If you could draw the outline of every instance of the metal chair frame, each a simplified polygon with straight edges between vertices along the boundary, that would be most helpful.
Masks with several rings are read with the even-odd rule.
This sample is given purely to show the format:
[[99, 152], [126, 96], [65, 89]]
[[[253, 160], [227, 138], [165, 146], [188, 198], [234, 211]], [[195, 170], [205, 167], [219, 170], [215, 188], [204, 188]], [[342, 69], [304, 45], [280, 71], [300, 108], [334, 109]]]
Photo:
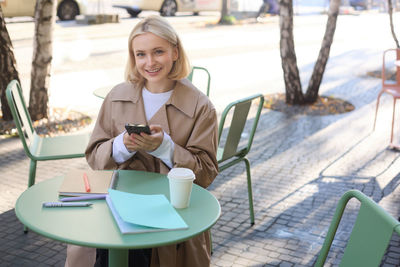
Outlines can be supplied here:
[[[251, 225], [254, 225], [254, 214], [252, 190], [251, 180], [250, 163], [246, 156], [250, 151], [263, 105], [264, 101], [264, 97], [260, 94], [258, 94], [235, 101], [229, 104], [222, 113], [219, 125], [219, 130], [218, 143], [221, 144], [221, 138], [227, 116], [229, 112], [233, 109], [233, 113], [231, 121], [224, 146], [218, 148], [217, 154], [217, 158], [219, 166], [219, 170], [222, 171], [244, 160], [246, 167], [247, 181], [249, 205], [250, 217]], [[246, 146], [242, 148], [238, 148], [250, 109], [251, 105], [257, 98], [259, 100], [257, 111], [251, 127], [251, 129]]]
[[380, 206], [370, 198], [358, 190], [350, 190], [343, 195], [339, 201], [322, 248], [314, 266], [318, 267], [322, 266], [325, 262], [344, 211], [349, 200], [353, 198], [357, 199], [361, 204], [358, 214], [342, 258], [339, 266], [349, 267], [360, 266], [366, 267], [373, 266], [379, 266], [383, 256], [394, 232], [400, 235], [400, 222], [395, 219]]
[[35, 182], [37, 161], [55, 160], [64, 159], [84, 157], [85, 156], [84, 152], [89, 140], [89, 134], [69, 135], [50, 137], [40, 137], [36, 132], [33, 126], [31, 118], [24, 100], [21, 87], [17, 80], [13, 80], [8, 85], [6, 91], [6, 97], [20, 138], [26, 155], [30, 158], [30, 162], [28, 187], [32, 186]]
[[193, 66], [191, 71], [187, 78], [191, 81], [193, 81], [193, 77], [196, 72], [200, 71], [204, 71], [206, 73], [207, 77], [208, 81], [207, 79], [206, 95], [209, 96], [210, 90], [211, 76], [209, 72], [206, 68], [203, 67]]
[[375, 116], [374, 121], [373, 130], [375, 130], [378, 111], [379, 104], [380, 102], [380, 98], [384, 92], [385, 93], [390, 94], [393, 98], [393, 103], [392, 120], [390, 140], [390, 146], [394, 148], [400, 148], [400, 146], [393, 143], [394, 128], [395, 114], [396, 106], [396, 102], [400, 97], [400, 66], [396, 66], [396, 81], [391, 83], [386, 80], [386, 62], [387, 64], [386, 58], [390, 52], [396, 52], [396, 60], [400, 62], [400, 49], [396, 49], [388, 49], [384, 51], [383, 56], [381, 76], [382, 82], [382, 88], [377, 97]]

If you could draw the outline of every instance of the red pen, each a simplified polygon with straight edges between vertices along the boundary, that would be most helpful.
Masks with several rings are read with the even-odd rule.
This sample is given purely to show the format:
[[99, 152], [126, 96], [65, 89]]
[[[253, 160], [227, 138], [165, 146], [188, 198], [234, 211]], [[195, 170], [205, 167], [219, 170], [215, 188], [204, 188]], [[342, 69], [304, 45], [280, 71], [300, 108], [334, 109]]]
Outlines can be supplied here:
[[83, 176], [84, 183], [86, 192], [90, 192], [91, 191], [89, 182], [88, 177], [86, 173], [84, 173]]

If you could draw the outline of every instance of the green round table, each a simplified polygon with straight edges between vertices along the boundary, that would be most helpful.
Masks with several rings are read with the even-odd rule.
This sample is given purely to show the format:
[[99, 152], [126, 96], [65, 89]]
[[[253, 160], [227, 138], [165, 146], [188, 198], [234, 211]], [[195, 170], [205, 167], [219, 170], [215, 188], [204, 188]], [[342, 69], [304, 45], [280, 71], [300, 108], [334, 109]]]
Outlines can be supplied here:
[[[177, 211], [190, 228], [183, 230], [178, 230], [133, 234], [121, 234], [105, 200], [89, 200], [94, 204], [89, 207], [77, 207], [43, 208], [41, 203], [58, 200], [58, 190], [63, 180], [61, 176], [34, 185], [22, 193], [16, 202], [15, 211], [18, 218], [23, 224], [36, 233], [58, 241], [83, 246], [109, 249], [109, 266], [128, 266], [128, 249], [156, 247], [180, 242], [191, 238], [211, 228], [216, 222], [220, 215], [221, 210], [218, 200], [209, 192], [198, 185], [194, 185], [191, 196], [190, 206], [185, 209], [177, 209]], [[119, 175], [117, 189], [122, 191], [141, 194], [164, 194], [169, 200], [169, 189], [167, 176], [161, 174], [147, 172], [120, 170]]]
[[93, 91], [93, 94], [98, 97], [104, 99], [111, 90], [112, 88], [112, 86], [108, 86], [110, 87], [105, 87], [99, 88]]

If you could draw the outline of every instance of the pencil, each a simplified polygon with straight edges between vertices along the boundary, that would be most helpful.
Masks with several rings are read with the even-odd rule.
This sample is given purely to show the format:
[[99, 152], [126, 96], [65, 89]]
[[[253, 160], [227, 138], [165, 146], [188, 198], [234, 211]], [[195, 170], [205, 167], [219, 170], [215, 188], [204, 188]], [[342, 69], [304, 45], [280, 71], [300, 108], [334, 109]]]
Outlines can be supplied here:
[[91, 191], [89, 182], [88, 177], [86, 173], [84, 173], [83, 176], [84, 183], [86, 192], [90, 192]]

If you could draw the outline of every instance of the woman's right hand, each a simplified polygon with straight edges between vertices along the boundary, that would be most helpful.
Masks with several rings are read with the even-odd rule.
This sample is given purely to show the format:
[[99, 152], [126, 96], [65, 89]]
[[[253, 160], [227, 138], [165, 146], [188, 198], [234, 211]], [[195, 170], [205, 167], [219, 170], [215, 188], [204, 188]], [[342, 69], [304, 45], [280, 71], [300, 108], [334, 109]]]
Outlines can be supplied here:
[[128, 132], [125, 132], [123, 136], [123, 142], [125, 146], [129, 152], [137, 151], [138, 149], [138, 147], [136, 143], [135, 145], [134, 138], [134, 134], [129, 135]]
[[123, 142], [126, 147], [130, 152], [137, 151], [143, 151], [150, 152], [155, 150], [161, 145], [164, 136], [162, 127], [158, 125], [150, 125], [151, 134], [142, 133], [140, 134], [133, 133], [129, 135], [128, 132], [125, 132], [123, 138]]

